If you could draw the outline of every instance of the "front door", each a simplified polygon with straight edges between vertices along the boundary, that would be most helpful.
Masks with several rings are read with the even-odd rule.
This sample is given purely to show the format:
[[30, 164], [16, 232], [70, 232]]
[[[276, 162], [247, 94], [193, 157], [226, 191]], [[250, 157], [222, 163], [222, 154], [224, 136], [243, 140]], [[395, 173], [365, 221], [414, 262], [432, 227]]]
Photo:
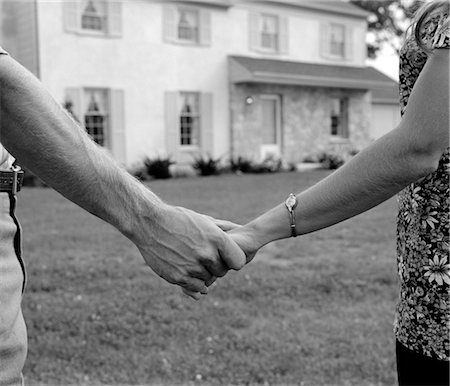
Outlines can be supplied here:
[[277, 158], [280, 156], [281, 134], [281, 104], [279, 95], [261, 95], [261, 137], [260, 156], [262, 161], [268, 158]]

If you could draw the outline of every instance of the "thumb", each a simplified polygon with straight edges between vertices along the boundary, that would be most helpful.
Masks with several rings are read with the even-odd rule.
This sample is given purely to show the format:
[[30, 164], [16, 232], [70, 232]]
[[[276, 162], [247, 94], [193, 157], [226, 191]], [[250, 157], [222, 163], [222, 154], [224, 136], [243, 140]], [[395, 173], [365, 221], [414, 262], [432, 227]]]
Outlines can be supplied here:
[[220, 256], [222, 260], [230, 269], [239, 270], [246, 264], [246, 256], [244, 252], [231, 238], [231, 237], [224, 233], [222, 239], [222, 243], [219, 249]]

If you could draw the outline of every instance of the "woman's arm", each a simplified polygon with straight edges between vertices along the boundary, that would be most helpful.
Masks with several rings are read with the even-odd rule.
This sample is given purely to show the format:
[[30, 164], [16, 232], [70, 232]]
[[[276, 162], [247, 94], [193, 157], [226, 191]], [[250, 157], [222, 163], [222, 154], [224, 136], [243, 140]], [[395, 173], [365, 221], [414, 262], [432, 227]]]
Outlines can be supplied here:
[[[449, 49], [439, 49], [429, 58], [418, 79], [410, 96], [405, 114], [399, 126], [362, 151], [337, 171], [304, 192], [297, 194], [298, 204], [295, 211], [297, 235], [306, 234], [335, 224], [368, 210], [386, 200], [410, 184], [436, 170], [442, 154], [449, 145]], [[290, 237], [289, 217], [285, 204], [280, 204], [244, 226], [233, 231], [235, 240], [250, 253], [254, 252], [262, 246], [274, 240]]]
[[192, 291], [207, 292], [204, 281], [209, 281], [211, 274], [223, 276], [229, 268], [240, 268], [245, 262], [244, 254], [233, 241], [208, 218], [183, 208], [177, 208], [165, 204], [154, 194], [117, 164], [103, 149], [96, 145], [50, 95], [34, 76], [7, 55], [0, 55], [0, 140], [9, 152], [52, 187], [81, 207], [111, 224], [136, 244], [147, 263], [154, 271], [169, 282], [178, 284]]

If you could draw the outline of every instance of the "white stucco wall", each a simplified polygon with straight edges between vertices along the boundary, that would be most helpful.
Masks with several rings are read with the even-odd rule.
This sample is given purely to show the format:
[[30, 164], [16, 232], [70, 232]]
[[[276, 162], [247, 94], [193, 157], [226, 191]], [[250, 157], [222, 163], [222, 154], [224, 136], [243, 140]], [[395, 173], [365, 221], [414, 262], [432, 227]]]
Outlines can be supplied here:
[[[363, 66], [365, 58], [365, 20], [286, 7], [251, 5], [237, 5], [228, 9], [224, 8], [209, 7], [211, 18], [211, 46], [197, 46], [165, 43], [163, 37], [163, 3], [141, 0], [125, 0], [122, 5], [123, 34], [120, 38], [80, 35], [65, 32], [63, 22], [63, 10], [61, 1], [38, 0], [39, 42], [41, 79], [58, 101], [63, 102], [65, 89], [69, 87], [107, 88], [124, 90], [125, 99], [126, 163], [130, 166], [140, 161], [146, 156], [164, 155], [166, 147], [164, 104], [164, 92], [169, 91], [186, 91], [209, 92], [213, 94], [213, 118], [214, 134], [213, 155], [217, 157], [227, 154], [230, 148], [228, 72], [226, 59], [228, 55], [240, 55], [330, 64], [331, 62], [320, 55], [320, 22], [338, 20], [353, 26], [353, 48], [352, 61], [336, 64]], [[261, 54], [249, 50], [248, 12], [255, 7], [289, 17], [289, 53], [284, 55]]]

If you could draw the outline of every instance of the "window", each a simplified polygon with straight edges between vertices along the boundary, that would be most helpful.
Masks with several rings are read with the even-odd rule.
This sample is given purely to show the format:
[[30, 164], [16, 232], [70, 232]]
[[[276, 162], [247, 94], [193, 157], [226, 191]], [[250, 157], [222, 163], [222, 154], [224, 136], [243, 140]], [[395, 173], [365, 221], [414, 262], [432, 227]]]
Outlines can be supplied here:
[[84, 122], [86, 130], [89, 135], [95, 142], [101, 146], [107, 147], [108, 143], [108, 124], [107, 97], [107, 90], [91, 89], [85, 90], [84, 100], [86, 105], [84, 112]]
[[171, 43], [191, 44], [200, 45], [210, 45], [210, 12], [206, 10], [199, 8], [187, 6], [182, 6], [166, 5], [164, 8], [163, 30], [164, 40]]
[[331, 55], [336, 56], [343, 58], [345, 57], [345, 26], [337, 24], [330, 24], [330, 42], [329, 40], [330, 47], [330, 51], [329, 51]]
[[322, 29], [321, 34], [322, 43], [321, 52], [322, 56], [328, 59], [346, 60], [350, 60], [352, 55], [352, 26], [336, 23], [325, 23], [321, 27]]
[[105, 5], [103, 1], [96, 1], [90, 0], [84, 2], [84, 6], [82, 6], [83, 11], [81, 17], [81, 25], [82, 29], [96, 31], [105, 31]]
[[278, 29], [279, 31], [278, 24], [278, 17], [270, 15], [261, 15], [260, 22], [261, 46], [262, 48], [270, 50], [277, 51], [279, 46], [278, 42], [279, 38]]
[[198, 11], [194, 10], [179, 9], [178, 16], [177, 30], [178, 34], [178, 39], [181, 41], [194, 42], [198, 42], [198, 30], [199, 18]]
[[200, 128], [199, 99], [199, 93], [180, 93], [181, 103], [181, 109], [179, 117], [180, 146], [199, 146]]
[[272, 14], [267, 14], [263, 13], [259, 14], [250, 13], [249, 25], [250, 29], [250, 48], [255, 51], [259, 51], [267, 53], [287, 53], [288, 44], [287, 29], [287, 18]]
[[332, 98], [331, 101], [331, 111], [330, 115], [331, 135], [338, 137], [347, 138], [349, 137], [348, 124], [348, 98]]
[[122, 4], [121, 0], [71, 0], [62, 2], [65, 32], [98, 36], [120, 37], [122, 33]]

